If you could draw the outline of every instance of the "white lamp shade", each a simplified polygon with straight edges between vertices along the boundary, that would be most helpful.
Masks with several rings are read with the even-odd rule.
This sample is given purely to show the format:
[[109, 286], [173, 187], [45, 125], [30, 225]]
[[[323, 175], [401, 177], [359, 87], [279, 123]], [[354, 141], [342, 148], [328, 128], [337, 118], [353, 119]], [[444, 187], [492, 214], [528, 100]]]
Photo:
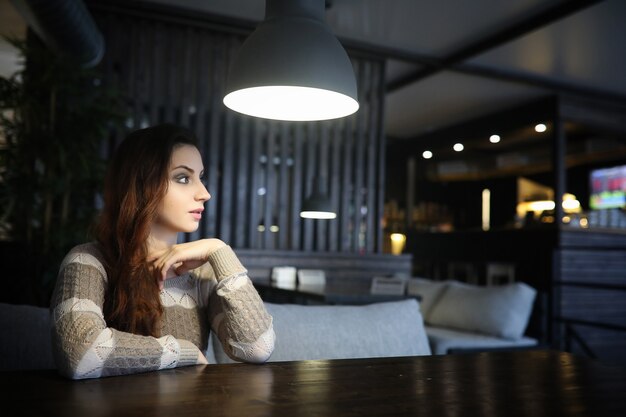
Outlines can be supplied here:
[[253, 116], [277, 120], [304, 121], [325, 120], [347, 116], [358, 110], [357, 89], [353, 68], [345, 51], [323, 19], [324, 0], [268, 0], [266, 19], [243, 44], [237, 56], [232, 63], [227, 81], [224, 104], [234, 111]]

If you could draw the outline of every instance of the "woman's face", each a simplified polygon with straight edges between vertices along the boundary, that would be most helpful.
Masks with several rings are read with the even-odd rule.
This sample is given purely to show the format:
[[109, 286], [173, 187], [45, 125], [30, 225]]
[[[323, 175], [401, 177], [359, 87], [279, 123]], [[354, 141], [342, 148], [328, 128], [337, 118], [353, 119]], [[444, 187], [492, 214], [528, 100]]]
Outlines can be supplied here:
[[204, 203], [211, 197], [203, 183], [204, 168], [200, 154], [196, 147], [189, 145], [178, 145], [173, 152], [168, 171], [168, 189], [161, 203], [158, 216], [153, 228], [153, 233], [164, 234], [174, 234], [180, 232], [193, 232], [198, 228], [204, 207]]

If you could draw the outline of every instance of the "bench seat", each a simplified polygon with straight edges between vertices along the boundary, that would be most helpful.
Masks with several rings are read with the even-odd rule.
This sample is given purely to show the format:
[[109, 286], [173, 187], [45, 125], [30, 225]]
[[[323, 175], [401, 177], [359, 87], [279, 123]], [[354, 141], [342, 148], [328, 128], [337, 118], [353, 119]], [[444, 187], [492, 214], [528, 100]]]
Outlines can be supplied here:
[[425, 326], [425, 330], [428, 338], [431, 350], [433, 355], [441, 355], [451, 353], [455, 353], [475, 351], [483, 351], [507, 349], [505, 350], [538, 347], [538, 340], [525, 336], [518, 339], [506, 339], [490, 335], [441, 327]]

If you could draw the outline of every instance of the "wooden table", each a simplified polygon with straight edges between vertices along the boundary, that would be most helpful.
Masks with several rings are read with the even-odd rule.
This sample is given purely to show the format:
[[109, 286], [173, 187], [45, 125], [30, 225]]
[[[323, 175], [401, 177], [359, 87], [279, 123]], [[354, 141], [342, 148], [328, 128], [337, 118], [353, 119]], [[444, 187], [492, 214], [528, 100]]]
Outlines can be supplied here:
[[[339, 416], [508, 416], [626, 416], [626, 369], [602, 364], [565, 353], [538, 350], [527, 351], [420, 357], [288, 362], [269, 363], [262, 365], [239, 364], [199, 366], [127, 376], [78, 381], [65, 380], [52, 371], [0, 372], [2, 415], [47, 416], [163, 416], [174, 417], [197, 416]], [[9, 406], [18, 411], [7, 414]]]

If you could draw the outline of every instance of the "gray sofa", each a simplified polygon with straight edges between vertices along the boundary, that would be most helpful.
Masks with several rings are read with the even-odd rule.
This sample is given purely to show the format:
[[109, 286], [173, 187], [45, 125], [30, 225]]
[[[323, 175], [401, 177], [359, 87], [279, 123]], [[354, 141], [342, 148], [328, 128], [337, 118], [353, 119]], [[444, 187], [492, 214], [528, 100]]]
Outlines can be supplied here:
[[497, 286], [482, 286], [467, 284], [452, 280], [444, 281], [437, 281], [421, 278], [411, 278], [407, 284], [407, 293], [421, 296], [420, 307], [425, 324], [425, 329], [433, 354], [440, 354], [501, 349], [524, 349], [538, 346], [538, 340], [524, 335], [526, 330], [536, 296], [536, 290], [524, 283], [520, 282]]
[[[285, 361], [294, 360], [426, 355], [431, 354], [417, 300], [408, 300], [357, 306], [309, 306], [290, 304], [277, 304], [265, 303], [274, 320], [274, 327], [277, 337], [275, 349], [269, 361]], [[46, 308], [24, 305], [15, 305], [0, 303], [0, 331], [3, 336], [3, 342], [0, 346], [0, 370], [41, 369], [51, 369], [55, 367], [51, 351], [49, 312]], [[226, 363], [233, 362], [225, 354], [217, 340], [210, 339], [206, 354], [210, 363]]]
[[[265, 304], [274, 319], [274, 327], [277, 337], [275, 349], [269, 361], [277, 361], [441, 354], [480, 350], [529, 348], [537, 346], [537, 340], [524, 335], [536, 293], [534, 289], [522, 283], [490, 287], [480, 287], [453, 281], [437, 281], [415, 278], [408, 281], [408, 292], [421, 296], [420, 304], [414, 299], [354, 306], [326, 305]], [[0, 303], [0, 331], [3, 337], [0, 347], [0, 370], [21, 369], [50, 369], [55, 367], [51, 351], [48, 309], [40, 307]], [[233, 361], [226, 356], [217, 340], [210, 338], [206, 354], [210, 363], [228, 363]]]
[[[329, 305], [265, 304], [274, 321], [274, 328], [276, 335], [275, 350], [268, 361], [279, 361], [403, 356], [431, 355], [418, 303], [414, 298], [402, 301], [384, 302], [357, 306]], [[207, 357], [210, 362], [223, 363], [233, 362], [225, 354], [219, 342], [211, 337]]]
[[49, 309], [30, 305], [17, 305], [0, 303], [0, 333], [2, 337], [2, 343], [0, 343], [0, 370], [55, 369], [51, 346]]

